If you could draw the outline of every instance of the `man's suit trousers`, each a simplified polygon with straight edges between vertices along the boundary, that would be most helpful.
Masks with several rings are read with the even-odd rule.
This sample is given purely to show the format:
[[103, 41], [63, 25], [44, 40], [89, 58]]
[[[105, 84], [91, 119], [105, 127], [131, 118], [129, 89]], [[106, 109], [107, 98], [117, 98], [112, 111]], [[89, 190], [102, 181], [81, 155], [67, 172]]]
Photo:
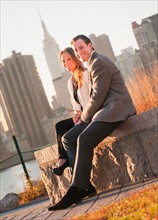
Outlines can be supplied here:
[[66, 151], [69, 161], [70, 165], [73, 169], [73, 173], [71, 185], [74, 186], [85, 189], [88, 188], [90, 180], [90, 176], [91, 172], [93, 155], [94, 148], [105, 138], [112, 133], [112, 131], [118, 127], [121, 123], [122, 122], [111, 122], [113, 123], [98, 121], [94, 121], [89, 124], [83, 123], [79, 125], [76, 125], [63, 135], [62, 140], [63, 145]]

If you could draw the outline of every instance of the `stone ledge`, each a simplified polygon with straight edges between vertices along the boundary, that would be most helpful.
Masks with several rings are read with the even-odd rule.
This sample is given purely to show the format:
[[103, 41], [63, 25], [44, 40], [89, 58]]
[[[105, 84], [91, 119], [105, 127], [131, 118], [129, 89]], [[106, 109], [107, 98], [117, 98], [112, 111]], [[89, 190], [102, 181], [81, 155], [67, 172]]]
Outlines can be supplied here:
[[[115, 186], [123, 185], [131, 182], [135, 182], [144, 180], [145, 178], [149, 178], [158, 175], [158, 108], [155, 108], [137, 115], [133, 116], [129, 118], [117, 129], [108, 137], [106, 138], [95, 148], [94, 153], [93, 163], [91, 177], [93, 183], [96, 187], [98, 191], [100, 191], [111, 188]], [[35, 157], [39, 165], [40, 170], [42, 178], [45, 184], [51, 203], [56, 203], [65, 193], [69, 185], [71, 177], [68, 167], [64, 172], [64, 175], [60, 177], [54, 175], [51, 168], [56, 166], [56, 161], [58, 157], [58, 152], [56, 144], [54, 146], [48, 147], [42, 150], [35, 152]]]

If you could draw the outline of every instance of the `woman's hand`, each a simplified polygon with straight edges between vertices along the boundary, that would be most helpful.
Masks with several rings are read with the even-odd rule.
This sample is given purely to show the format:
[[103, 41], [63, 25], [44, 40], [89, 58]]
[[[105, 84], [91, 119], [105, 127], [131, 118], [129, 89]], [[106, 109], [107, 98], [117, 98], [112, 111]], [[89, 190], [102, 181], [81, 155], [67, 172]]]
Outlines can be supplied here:
[[76, 110], [75, 113], [74, 118], [73, 116], [73, 121], [75, 125], [77, 124], [81, 124], [79, 123], [82, 112], [80, 110]]
[[76, 125], [82, 124], [83, 122], [83, 120], [82, 122], [80, 118], [75, 124]]

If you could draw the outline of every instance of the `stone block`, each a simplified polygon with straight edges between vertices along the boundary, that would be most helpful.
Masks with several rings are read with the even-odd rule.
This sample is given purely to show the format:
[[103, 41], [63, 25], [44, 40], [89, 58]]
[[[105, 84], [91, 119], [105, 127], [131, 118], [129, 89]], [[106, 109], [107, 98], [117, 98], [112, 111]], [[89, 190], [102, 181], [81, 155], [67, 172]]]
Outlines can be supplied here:
[[130, 180], [126, 170], [125, 169], [125, 163], [122, 157], [123, 157], [121, 153], [119, 148], [118, 143], [115, 139], [112, 140], [107, 143], [107, 141], [104, 141], [98, 145], [94, 152], [92, 171], [91, 175], [92, 181], [98, 190], [101, 191], [107, 189], [112, 188], [115, 186], [124, 184], [129, 182]]
[[123, 156], [123, 161], [124, 159], [126, 169], [128, 174], [131, 181], [132, 182], [141, 181], [148, 177], [151, 177], [152, 175], [152, 171], [150, 165], [146, 156], [144, 153], [144, 151], [142, 143], [140, 140], [139, 133], [119, 140], [118, 143], [120, 149]]
[[158, 176], [158, 126], [155, 126], [151, 129], [149, 129], [143, 132], [139, 132], [140, 140], [143, 146], [144, 154], [145, 154], [152, 171], [152, 173], [154, 176]]

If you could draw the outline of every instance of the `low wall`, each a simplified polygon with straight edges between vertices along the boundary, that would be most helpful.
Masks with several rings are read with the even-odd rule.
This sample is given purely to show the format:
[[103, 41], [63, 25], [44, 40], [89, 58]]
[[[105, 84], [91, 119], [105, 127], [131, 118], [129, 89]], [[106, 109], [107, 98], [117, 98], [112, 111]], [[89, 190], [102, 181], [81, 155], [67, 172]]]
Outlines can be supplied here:
[[[117, 128], [111, 135], [106, 138], [95, 148], [94, 153], [93, 163], [91, 175], [91, 180], [96, 187], [97, 190], [100, 191], [114, 187], [114, 186], [123, 185], [130, 182], [135, 182], [144, 180], [145, 178], [149, 178], [154, 176], [158, 176], [158, 107], [137, 115], [130, 117]], [[35, 152], [35, 157], [39, 165], [40, 170], [42, 178], [44, 182], [51, 204], [55, 203], [60, 200], [67, 190], [69, 186], [71, 178], [71, 175], [68, 167], [64, 172], [64, 173], [61, 177], [54, 175], [52, 171], [52, 167], [55, 167], [57, 162], [58, 154], [57, 146], [55, 145]]]

